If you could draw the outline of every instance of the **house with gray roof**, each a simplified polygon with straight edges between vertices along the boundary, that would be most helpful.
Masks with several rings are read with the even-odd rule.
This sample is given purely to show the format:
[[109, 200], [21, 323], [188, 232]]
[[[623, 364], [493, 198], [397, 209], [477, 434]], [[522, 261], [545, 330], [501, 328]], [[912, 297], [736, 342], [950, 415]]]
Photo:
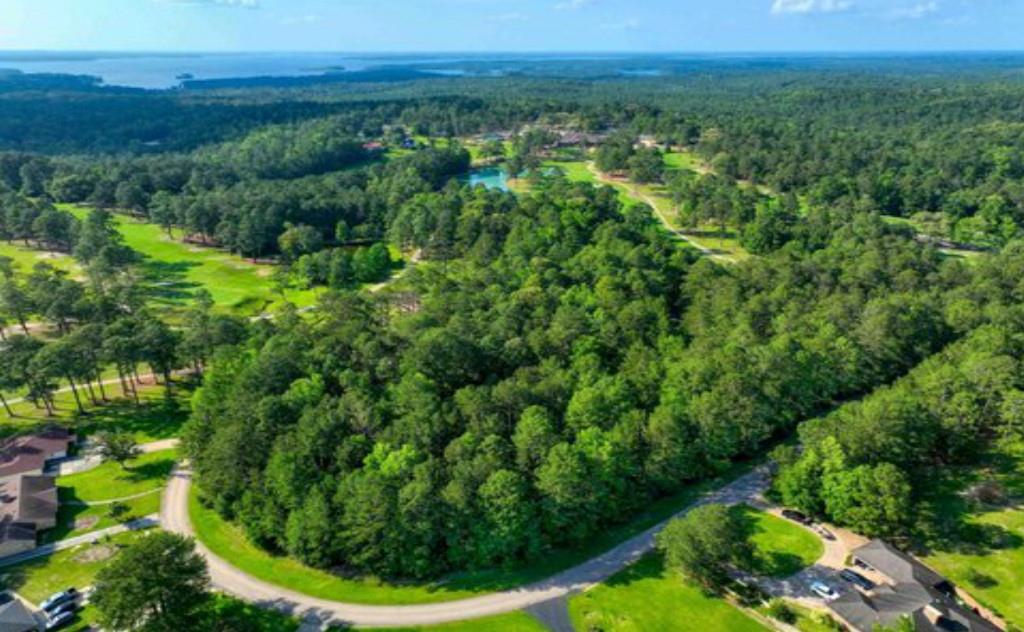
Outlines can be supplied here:
[[0, 593], [0, 632], [22, 632], [35, 631], [39, 629], [39, 624], [27, 607], [18, 599], [9, 593]]
[[1000, 632], [1000, 628], [961, 604], [957, 598], [955, 585], [919, 561], [881, 540], [874, 540], [852, 551], [854, 563], [868, 569], [885, 580], [870, 591], [849, 590], [828, 605], [835, 615], [852, 629], [862, 632], [870, 632], [877, 626], [892, 626], [907, 617], [912, 621], [917, 632]]

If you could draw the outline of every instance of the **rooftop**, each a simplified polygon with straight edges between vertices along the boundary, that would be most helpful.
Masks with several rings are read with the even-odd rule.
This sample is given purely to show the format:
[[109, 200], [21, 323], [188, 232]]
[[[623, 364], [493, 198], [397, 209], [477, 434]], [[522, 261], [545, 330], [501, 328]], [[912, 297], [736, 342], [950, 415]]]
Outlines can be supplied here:
[[914, 558], [880, 540], [874, 540], [852, 551], [854, 557], [864, 562], [886, 577], [892, 583], [881, 585], [866, 594], [857, 590], [847, 591], [838, 599], [829, 603], [829, 607], [853, 627], [864, 632], [869, 632], [879, 625], [890, 627], [904, 617], [912, 618], [917, 632], [999, 632], [999, 628], [957, 604], [953, 597], [955, 589], [950, 582]]
[[49, 476], [40, 476], [25, 475], [0, 483], [0, 520], [18, 522], [31, 522], [52, 521], [58, 509], [58, 497], [55, 477]]
[[41, 470], [47, 461], [67, 451], [69, 446], [76, 437], [65, 428], [54, 427], [37, 433], [10, 438], [0, 442], [0, 478], [15, 476], [19, 474]]

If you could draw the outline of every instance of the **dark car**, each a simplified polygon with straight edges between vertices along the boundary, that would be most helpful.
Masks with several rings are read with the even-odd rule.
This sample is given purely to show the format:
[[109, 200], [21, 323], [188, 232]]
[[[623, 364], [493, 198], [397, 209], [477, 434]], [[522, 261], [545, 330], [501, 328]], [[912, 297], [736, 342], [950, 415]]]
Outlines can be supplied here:
[[71, 601], [67, 601], [51, 609], [47, 614], [52, 619], [63, 613], [75, 613], [79, 608], [78, 603], [73, 600]]
[[72, 612], [64, 612], [49, 619], [45, 626], [46, 632], [59, 629], [71, 623], [75, 618], [75, 614]]
[[70, 588], [65, 591], [53, 594], [40, 605], [41, 609], [47, 612], [54, 610], [57, 607], [68, 602], [75, 601], [78, 596], [78, 591], [74, 588]]
[[870, 590], [876, 587], [874, 583], [856, 571], [849, 569], [845, 569], [839, 572], [839, 575], [842, 579], [855, 585], [865, 590]]
[[785, 509], [781, 512], [783, 517], [802, 524], [807, 525], [813, 522], [806, 515], [796, 510]]

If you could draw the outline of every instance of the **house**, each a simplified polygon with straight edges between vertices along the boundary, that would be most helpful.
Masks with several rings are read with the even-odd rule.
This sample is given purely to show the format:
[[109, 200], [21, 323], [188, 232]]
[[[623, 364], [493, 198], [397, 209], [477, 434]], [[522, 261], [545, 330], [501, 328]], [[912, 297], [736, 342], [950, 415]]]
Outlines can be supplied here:
[[385, 147], [382, 143], [374, 141], [364, 143], [362, 147], [366, 151], [370, 153], [380, 153], [385, 151]]
[[60, 427], [53, 427], [37, 433], [10, 438], [0, 442], [0, 482], [24, 475], [41, 475], [49, 462], [66, 457], [69, 449], [75, 440], [75, 435]]
[[956, 589], [952, 583], [914, 558], [880, 540], [874, 540], [852, 551], [853, 563], [872, 573], [878, 581], [878, 587], [866, 592], [854, 590], [848, 591], [828, 605], [837, 617], [853, 630], [870, 632], [877, 626], [890, 626], [909, 616], [918, 632], [1000, 632], [1001, 629], [960, 604], [956, 597]]
[[35, 631], [39, 629], [39, 624], [27, 607], [23, 603], [8, 592], [0, 593], [0, 632], [22, 632]]
[[56, 526], [59, 502], [56, 481], [53, 476], [23, 475], [17, 478], [10, 479], [0, 483], [0, 556], [12, 555], [35, 549], [38, 532]]
[[418, 145], [415, 139], [409, 138], [405, 138], [401, 143], [401, 147], [404, 149], [408, 149], [410, 150], [417, 149]]

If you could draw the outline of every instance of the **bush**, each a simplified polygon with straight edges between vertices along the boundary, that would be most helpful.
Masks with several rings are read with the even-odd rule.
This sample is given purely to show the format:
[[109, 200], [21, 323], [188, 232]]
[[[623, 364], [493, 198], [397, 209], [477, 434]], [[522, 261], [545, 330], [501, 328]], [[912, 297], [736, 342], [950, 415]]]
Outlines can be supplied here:
[[787, 624], [794, 624], [797, 620], [797, 614], [787, 603], [780, 599], [773, 599], [767, 606], [765, 610], [766, 614], [772, 618]]

